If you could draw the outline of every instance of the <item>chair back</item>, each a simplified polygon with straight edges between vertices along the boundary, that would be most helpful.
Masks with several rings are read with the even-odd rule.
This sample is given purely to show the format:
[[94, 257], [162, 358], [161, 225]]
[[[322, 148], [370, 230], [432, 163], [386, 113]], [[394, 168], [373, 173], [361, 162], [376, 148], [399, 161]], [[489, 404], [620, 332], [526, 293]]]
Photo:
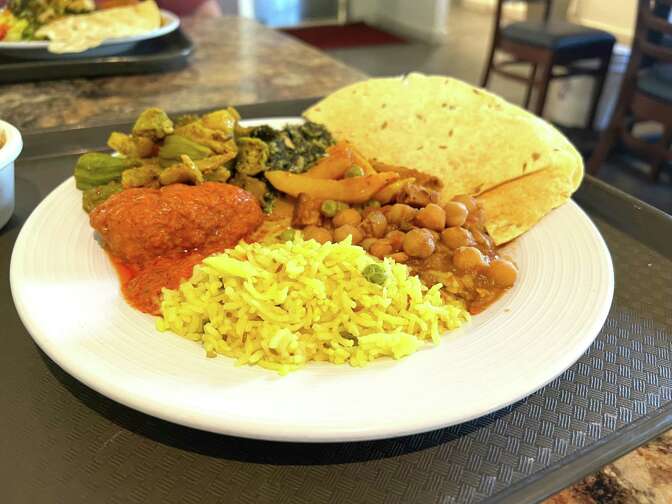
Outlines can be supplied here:
[[637, 23], [633, 42], [632, 57], [636, 58], [637, 68], [644, 62], [648, 64], [657, 61], [668, 63], [672, 63], [672, 23], [669, 19], [672, 8], [672, 0], [639, 0]]
[[[552, 8], [553, 0], [524, 0], [528, 4], [543, 4], [543, 18], [544, 22], [548, 22]], [[503, 10], [504, 4], [511, 0], [497, 0], [497, 3], [495, 13], [495, 32], [497, 33], [500, 29]]]

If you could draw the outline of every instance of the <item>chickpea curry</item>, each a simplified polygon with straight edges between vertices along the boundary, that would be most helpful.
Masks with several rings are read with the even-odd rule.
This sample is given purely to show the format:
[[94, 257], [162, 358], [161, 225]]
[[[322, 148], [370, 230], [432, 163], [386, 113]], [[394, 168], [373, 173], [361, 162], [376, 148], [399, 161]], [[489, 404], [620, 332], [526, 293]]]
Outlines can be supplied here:
[[[439, 203], [438, 193], [441, 183], [437, 178], [399, 167], [384, 166], [379, 164], [377, 168], [400, 174], [401, 184], [392, 183], [377, 192], [365, 203], [350, 204], [332, 199], [320, 199], [301, 192], [295, 200], [290, 228], [278, 235], [281, 240], [290, 240], [299, 229], [305, 239], [313, 239], [319, 242], [338, 241], [351, 237], [352, 243], [360, 245], [372, 255], [381, 258], [389, 257], [398, 262], [407, 264], [413, 273], [418, 275], [427, 286], [442, 283], [444, 295], [462, 299], [472, 314], [479, 313], [516, 283], [517, 269], [512, 261], [501, 256], [485, 229], [477, 200], [470, 196], [459, 196], [443, 204]], [[355, 165], [344, 172], [344, 177], [365, 177], [362, 167]]]
[[266, 177], [273, 186], [288, 197], [291, 219], [286, 222], [292, 227], [278, 231], [278, 223], [283, 221], [283, 211], [270, 218], [270, 225], [257, 232], [256, 239], [264, 239], [266, 235], [275, 233], [275, 239], [291, 240], [300, 231], [304, 239], [313, 239], [321, 243], [349, 239], [375, 257], [381, 258], [389, 257], [397, 262], [404, 263], [428, 286], [442, 283], [444, 296], [462, 299], [472, 314], [479, 313], [498, 298], [516, 282], [517, 268], [511, 260], [503, 258], [484, 227], [482, 211], [476, 199], [468, 195], [458, 196], [447, 202], [440, 202], [441, 179], [414, 169], [367, 160], [348, 142], [339, 142], [326, 149], [326, 155], [303, 174], [292, 174], [276, 171], [267, 172]]

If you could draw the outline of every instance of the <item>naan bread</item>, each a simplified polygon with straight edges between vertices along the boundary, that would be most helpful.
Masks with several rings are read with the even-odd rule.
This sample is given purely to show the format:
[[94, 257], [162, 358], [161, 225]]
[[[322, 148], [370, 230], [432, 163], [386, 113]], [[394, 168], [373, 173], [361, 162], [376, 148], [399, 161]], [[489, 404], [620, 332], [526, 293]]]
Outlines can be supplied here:
[[104, 40], [136, 35], [154, 30], [161, 26], [161, 14], [154, 0], [147, 0], [136, 5], [102, 10], [88, 14], [64, 16], [41, 27], [36, 33], [37, 37], [50, 39], [49, 51], [55, 53], [77, 53], [99, 46]]
[[566, 138], [550, 124], [526, 111], [488, 92], [452, 78], [414, 73], [404, 77], [371, 79], [342, 88], [305, 111], [305, 118], [326, 125], [337, 140], [349, 140], [366, 156], [386, 163], [414, 168], [439, 177], [444, 183], [442, 199], [447, 200], [459, 194], [479, 195], [485, 211], [486, 228], [497, 244], [506, 242], [525, 232], [550, 210], [564, 203], [579, 186], [584, 172], [582, 157]]

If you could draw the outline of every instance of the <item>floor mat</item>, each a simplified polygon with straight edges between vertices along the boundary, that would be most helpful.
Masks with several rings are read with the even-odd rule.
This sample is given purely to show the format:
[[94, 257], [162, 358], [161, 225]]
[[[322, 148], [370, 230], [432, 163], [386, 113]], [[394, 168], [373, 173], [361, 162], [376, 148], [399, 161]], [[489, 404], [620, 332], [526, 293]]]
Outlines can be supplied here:
[[392, 44], [404, 44], [408, 42], [405, 39], [379, 29], [370, 26], [364, 23], [352, 23], [344, 25], [320, 26], [300, 28], [293, 28], [280, 30], [286, 33], [297, 38], [310, 45], [323, 49], [328, 49]]

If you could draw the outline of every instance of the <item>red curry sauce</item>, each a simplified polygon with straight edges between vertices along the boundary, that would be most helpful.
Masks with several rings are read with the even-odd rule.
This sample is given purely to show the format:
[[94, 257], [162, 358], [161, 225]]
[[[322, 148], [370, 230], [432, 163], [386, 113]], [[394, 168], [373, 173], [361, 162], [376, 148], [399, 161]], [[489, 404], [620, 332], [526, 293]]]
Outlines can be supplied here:
[[[108, 253], [112, 263], [118, 273], [124, 297], [131, 306], [145, 313], [158, 314], [161, 292], [162, 288], [176, 289], [183, 280], [190, 277], [194, 266], [202, 261], [208, 254], [200, 252], [193, 252], [180, 257], [173, 258], [167, 257], [160, 257], [143, 268], [138, 268], [123, 262], [118, 258]], [[214, 250], [210, 253], [222, 252], [223, 250]]]
[[171, 185], [160, 189], [140, 188], [125, 190], [113, 196], [93, 210], [90, 217], [92, 227], [100, 234], [119, 274], [123, 293], [129, 304], [146, 313], [158, 313], [162, 287], [177, 288], [181, 280], [190, 277], [194, 266], [207, 256], [234, 246], [260, 226], [263, 220], [263, 214], [257, 201], [251, 194], [235, 186], [218, 183], [205, 183], [197, 186]]

